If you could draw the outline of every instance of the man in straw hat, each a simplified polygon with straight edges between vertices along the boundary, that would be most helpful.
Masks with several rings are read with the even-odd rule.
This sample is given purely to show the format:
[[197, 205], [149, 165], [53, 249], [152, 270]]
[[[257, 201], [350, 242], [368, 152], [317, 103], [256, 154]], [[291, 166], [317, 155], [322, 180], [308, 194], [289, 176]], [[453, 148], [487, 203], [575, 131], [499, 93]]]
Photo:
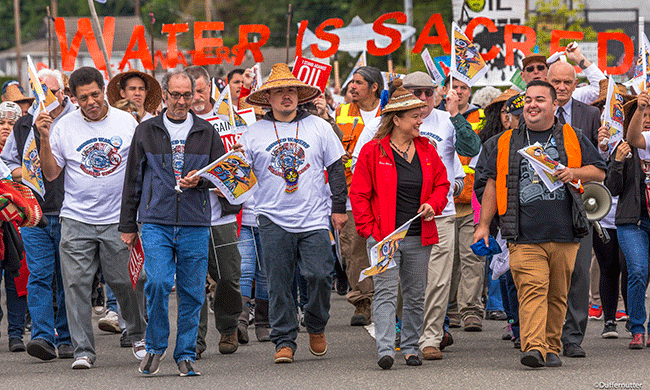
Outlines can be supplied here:
[[[34, 194], [44, 214], [48, 217], [49, 222], [47, 227], [25, 227], [21, 229], [25, 250], [27, 264], [31, 271], [27, 287], [30, 298], [28, 304], [32, 319], [31, 339], [27, 346], [27, 353], [42, 360], [49, 360], [57, 357], [57, 347], [59, 358], [73, 358], [73, 351], [66, 313], [65, 296], [59, 254], [59, 247], [61, 228], [58, 218], [62, 207], [64, 192], [64, 178], [62, 174], [51, 182], [42, 176], [38, 158], [27, 139], [34, 137], [36, 154], [41, 148], [40, 136], [42, 131], [47, 131], [66, 115], [77, 109], [64, 94], [64, 82], [61, 72], [57, 70], [41, 69], [37, 75], [42, 83], [52, 92], [59, 102], [59, 106], [49, 112], [41, 111], [35, 120], [31, 112], [20, 118], [16, 123], [13, 131], [9, 136], [0, 157], [12, 171], [13, 180], [22, 179], [23, 171], [43, 182], [45, 191], [43, 196]], [[52, 279], [56, 281], [56, 298], [58, 309], [55, 317], [53, 309]]]
[[155, 78], [145, 73], [135, 70], [131, 70], [116, 75], [110, 81], [107, 88], [107, 95], [109, 104], [114, 105], [119, 99], [126, 99], [134, 103], [138, 109], [138, 114], [142, 121], [155, 117], [153, 115], [160, 103], [162, 98], [162, 94], [160, 86]]
[[[490, 153], [484, 173], [488, 178], [483, 195], [480, 220], [474, 235], [474, 242], [484, 240], [487, 247], [491, 221], [498, 211], [501, 234], [509, 243], [511, 272], [518, 291], [522, 350], [521, 364], [531, 367], [558, 367], [563, 364], [558, 355], [561, 351], [561, 331], [566, 313], [567, 296], [580, 239], [588, 235], [591, 227], [586, 217], [579, 192], [569, 184], [573, 181], [602, 181], [605, 176], [605, 162], [585, 135], [568, 125], [560, 125], [554, 115], [557, 105], [555, 90], [547, 81], [533, 80], [527, 87], [523, 116], [525, 123], [516, 129], [503, 132]], [[552, 191], [543, 183], [530, 163], [517, 152], [538, 142], [548, 156], [565, 166], [553, 175], [565, 185]]]
[[139, 309], [137, 297], [131, 285], [128, 269], [129, 249], [120, 239], [118, 228], [120, 205], [128, 152], [137, 122], [129, 113], [110, 107], [104, 100], [104, 78], [96, 68], [82, 67], [72, 72], [69, 82], [71, 91], [81, 108], [64, 116], [53, 127], [49, 122], [40, 129], [40, 162], [44, 178], [51, 181], [64, 174], [64, 197], [60, 213], [61, 229], [61, 239], [59, 248], [65, 292], [66, 309], [72, 340], [75, 347], [73, 369], [88, 369], [92, 367], [96, 357], [91, 317], [92, 310], [90, 300], [93, 278], [100, 265], [106, 281], [115, 294], [122, 311], [129, 337], [133, 339], [133, 353], [137, 358], [145, 348], [141, 341], [147, 323]]
[[26, 115], [28, 110], [32, 104], [34, 100], [34, 98], [27, 97], [24, 90], [18, 81], [14, 80], [11, 80], [4, 83], [2, 87], [2, 101], [10, 101], [18, 104], [22, 108], [23, 115]]
[[[303, 83], [294, 77], [285, 63], [274, 64], [269, 80], [245, 99], [248, 103], [272, 108], [270, 112], [254, 124], [242, 135], [240, 142], [253, 165], [259, 184], [255, 205], [262, 248], [262, 262], [268, 277], [271, 338], [276, 348], [275, 363], [291, 363], [297, 346], [298, 321], [291, 289], [296, 267], [307, 281], [309, 300], [305, 308], [305, 322], [310, 342], [309, 349], [312, 354], [322, 357], [327, 351], [327, 343], [324, 332], [329, 317], [330, 299], [334, 262], [329, 235], [330, 221], [334, 229], [340, 232], [347, 221], [346, 207], [347, 189], [341, 156], [345, 153], [340, 142], [326, 121], [297, 109], [298, 105], [311, 100], [320, 94], [319, 90]], [[325, 177], [325, 168], [332, 196], [330, 201]]]

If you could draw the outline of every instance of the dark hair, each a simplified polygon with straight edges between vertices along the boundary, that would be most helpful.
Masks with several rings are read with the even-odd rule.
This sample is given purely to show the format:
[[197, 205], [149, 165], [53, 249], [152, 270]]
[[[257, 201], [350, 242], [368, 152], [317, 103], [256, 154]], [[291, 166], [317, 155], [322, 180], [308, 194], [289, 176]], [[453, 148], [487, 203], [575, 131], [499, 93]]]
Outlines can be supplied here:
[[354, 75], [359, 74], [368, 84], [371, 89], [373, 84], [377, 84], [377, 90], [375, 91], [375, 95], [377, 99], [381, 98], [381, 92], [384, 87], [384, 80], [379, 69], [375, 67], [369, 66], [363, 66], [355, 70]]
[[227, 77], [228, 82], [230, 82], [231, 78], [236, 74], [243, 75], [245, 71], [244, 69], [238, 68], [233, 70], [228, 73], [226, 79]]
[[487, 106], [484, 110], [484, 114], [486, 119], [483, 127], [479, 134], [479, 137], [482, 144], [493, 136], [502, 132], [506, 130], [503, 126], [501, 119], [501, 110], [506, 102], [504, 100], [503, 102], [493, 103]]
[[70, 76], [68, 83], [73, 96], [77, 97], [76, 92], [77, 87], [82, 86], [89, 85], [96, 81], [99, 88], [103, 91], [104, 85], [104, 79], [101, 73], [96, 68], [90, 67], [81, 67], [73, 72]]
[[131, 73], [126, 75], [120, 80], [120, 88], [121, 90], [125, 90], [127, 86], [127, 81], [133, 78], [137, 78], [141, 79], [144, 83], [145, 87], [145, 90], [148, 91], [149, 87], [147, 83], [147, 80], [139, 74], [135, 73]]
[[546, 87], [549, 91], [553, 101], [555, 101], [557, 98], [556, 90], [554, 88], [549, 82], [541, 80], [534, 80], [527, 84], [526, 90], [531, 87], [536, 86]]

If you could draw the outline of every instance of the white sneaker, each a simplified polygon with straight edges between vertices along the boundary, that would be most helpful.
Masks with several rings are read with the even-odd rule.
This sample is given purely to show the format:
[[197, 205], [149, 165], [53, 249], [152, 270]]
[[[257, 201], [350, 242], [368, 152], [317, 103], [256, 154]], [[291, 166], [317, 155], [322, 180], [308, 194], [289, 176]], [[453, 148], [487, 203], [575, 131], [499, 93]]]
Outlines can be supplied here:
[[138, 341], [134, 341], [133, 344], [132, 351], [134, 356], [140, 361], [144, 359], [147, 353], [146, 351], [145, 344], [145, 340], [140, 340]]
[[93, 364], [89, 357], [85, 357], [87, 356], [83, 356], [78, 358], [72, 363], [71, 369], [89, 369], [91, 368]]
[[118, 315], [116, 312], [109, 310], [106, 315], [98, 320], [98, 328], [103, 331], [113, 333], [122, 333], [119, 325], [119, 320]]

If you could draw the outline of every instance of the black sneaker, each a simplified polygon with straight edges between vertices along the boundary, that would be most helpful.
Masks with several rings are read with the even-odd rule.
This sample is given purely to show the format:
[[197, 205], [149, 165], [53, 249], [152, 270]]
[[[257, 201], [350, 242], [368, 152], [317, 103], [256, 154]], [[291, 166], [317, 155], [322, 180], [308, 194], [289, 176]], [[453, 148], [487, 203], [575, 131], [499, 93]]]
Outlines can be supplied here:
[[543, 367], [545, 363], [541, 353], [537, 350], [532, 350], [524, 352], [520, 360], [521, 364], [532, 368], [536, 368]]
[[616, 329], [616, 321], [612, 320], [609, 320], [605, 322], [604, 328], [602, 333], [602, 337], [608, 339], [615, 339], [619, 337], [618, 333]]
[[12, 352], [24, 352], [26, 349], [22, 339], [15, 337], [17, 338], [10, 338], [8, 343], [9, 349]]
[[27, 353], [32, 356], [36, 357], [42, 360], [50, 360], [56, 358], [57, 356], [55, 348], [52, 344], [47, 341], [43, 339], [38, 338], [30, 340], [27, 345]]
[[120, 340], [120, 347], [123, 348], [132, 348], [133, 346], [133, 341], [131, 337], [127, 336], [127, 334], [128, 333], [124, 332], [121, 337]]

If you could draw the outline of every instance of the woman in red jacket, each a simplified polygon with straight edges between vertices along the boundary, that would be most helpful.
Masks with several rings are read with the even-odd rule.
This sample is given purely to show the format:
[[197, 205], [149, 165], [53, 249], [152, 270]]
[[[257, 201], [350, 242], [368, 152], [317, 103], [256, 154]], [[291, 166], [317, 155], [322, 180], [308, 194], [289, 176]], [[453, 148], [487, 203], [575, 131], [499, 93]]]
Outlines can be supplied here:
[[446, 170], [433, 145], [425, 138], [419, 136], [419, 127], [422, 122], [421, 109], [426, 104], [403, 88], [399, 79], [394, 82], [395, 91], [382, 111], [382, 120], [375, 138], [362, 148], [355, 170], [350, 191], [350, 198], [357, 230], [360, 235], [368, 239], [368, 249], [373, 246], [410, 219], [422, 213], [411, 225], [393, 258], [395, 266], [373, 277], [375, 285], [374, 300], [375, 329], [379, 359], [378, 364], [382, 369], [389, 369], [394, 362], [395, 324], [395, 314], [398, 286], [400, 284], [404, 301], [400, 347], [407, 365], [422, 365], [417, 352], [423, 321], [424, 296], [427, 280], [427, 266], [432, 245], [438, 242], [434, 216], [442, 212], [446, 204], [449, 187]]

